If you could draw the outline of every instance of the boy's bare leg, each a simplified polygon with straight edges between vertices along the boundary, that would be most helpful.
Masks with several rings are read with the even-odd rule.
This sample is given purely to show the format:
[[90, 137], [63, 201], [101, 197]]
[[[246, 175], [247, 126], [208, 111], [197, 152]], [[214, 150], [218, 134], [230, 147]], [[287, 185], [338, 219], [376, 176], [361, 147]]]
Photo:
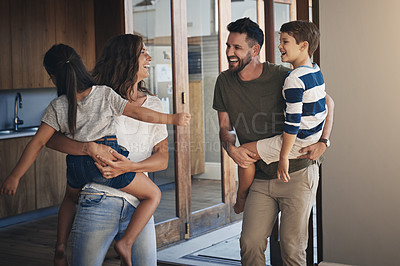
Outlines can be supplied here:
[[64, 266], [68, 265], [66, 249], [68, 237], [72, 226], [73, 220], [75, 216], [77, 200], [80, 189], [74, 189], [67, 185], [65, 195], [62, 203], [59, 210], [58, 216], [57, 239], [55, 248], [55, 252], [53, 261], [55, 266]]
[[161, 197], [161, 192], [157, 186], [143, 173], [136, 173], [136, 175], [132, 182], [121, 190], [130, 194], [136, 197], [141, 201], [131, 218], [130, 222], [123, 236], [115, 245], [115, 249], [120, 256], [122, 266], [131, 266], [131, 248], [134, 242], [153, 214], [159, 204]]
[[238, 167], [238, 172], [239, 184], [237, 194], [236, 202], [233, 208], [236, 214], [243, 212], [246, 198], [247, 196], [248, 190], [253, 181], [255, 172], [255, 165], [253, 164], [246, 168]]
[[[237, 194], [236, 202], [233, 208], [234, 208], [235, 213], [239, 214], [239, 213], [243, 212], [246, 198], [247, 196], [248, 190], [253, 181], [255, 173], [255, 166], [256, 165], [252, 164], [247, 168], [238, 167], [238, 172], [239, 184]], [[257, 142], [252, 142], [241, 145], [241, 146], [247, 149], [256, 154], [256, 155], [255, 159], [259, 160], [260, 158], [257, 151]]]

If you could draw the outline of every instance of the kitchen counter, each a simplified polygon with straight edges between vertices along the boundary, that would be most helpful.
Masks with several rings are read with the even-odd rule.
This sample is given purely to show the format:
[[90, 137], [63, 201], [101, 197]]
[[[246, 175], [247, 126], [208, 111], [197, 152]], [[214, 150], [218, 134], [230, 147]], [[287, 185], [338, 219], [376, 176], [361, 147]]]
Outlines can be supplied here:
[[29, 128], [21, 128], [17, 131], [13, 130], [0, 130], [0, 140], [16, 138], [21, 137], [25, 137], [34, 136], [36, 133], [38, 129], [38, 127], [31, 127]]

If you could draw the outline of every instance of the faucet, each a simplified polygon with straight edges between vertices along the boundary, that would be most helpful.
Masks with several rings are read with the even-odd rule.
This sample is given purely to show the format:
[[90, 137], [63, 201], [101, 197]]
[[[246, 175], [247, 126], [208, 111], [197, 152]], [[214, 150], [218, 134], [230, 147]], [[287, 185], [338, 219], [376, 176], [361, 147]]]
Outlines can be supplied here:
[[18, 125], [22, 125], [23, 124], [23, 120], [19, 119], [18, 114], [18, 109], [21, 108], [22, 108], [22, 97], [20, 93], [18, 92], [16, 95], [15, 99], [14, 110], [14, 130], [17, 131], [18, 131]]

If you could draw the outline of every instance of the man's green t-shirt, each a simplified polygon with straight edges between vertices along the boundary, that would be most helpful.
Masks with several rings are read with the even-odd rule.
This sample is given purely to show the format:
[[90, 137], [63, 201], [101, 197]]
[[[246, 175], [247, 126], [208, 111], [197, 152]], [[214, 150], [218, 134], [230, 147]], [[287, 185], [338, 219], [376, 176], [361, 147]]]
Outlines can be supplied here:
[[[282, 134], [284, 125], [284, 100], [282, 94], [282, 89], [284, 81], [290, 69], [282, 66], [265, 62], [263, 65], [263, 71], [259, 78], [249, 81], [242, 81], [237, 74], [231, 71], [227, 70], [221, 73], [218, 77], [215, 86], [213, 108], [217, 111], [228, 113], [230, 121], [236, 132], [240, 144], [251, 142], [281, 134]], [[277, 166], [277, 161], [268, 165], [261, 160], [256, 163], [256, 171], [255, 178], [262, 179], [271, 179], [276, 178]], [[313, 161], [306, 159], [295, 159], [290, 161], [289, 168], [289, 172], [293, 172], [304, 168], [310, 165]]]

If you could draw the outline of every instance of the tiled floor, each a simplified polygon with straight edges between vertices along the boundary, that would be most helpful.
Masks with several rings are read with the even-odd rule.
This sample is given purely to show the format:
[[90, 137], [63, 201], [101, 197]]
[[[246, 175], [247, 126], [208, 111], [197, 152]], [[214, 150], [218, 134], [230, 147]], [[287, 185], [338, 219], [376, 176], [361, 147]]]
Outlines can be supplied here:
[[[233, 265], [240, 265], [240, 255], [239, 240], [242, 222], [237, 222], [201, 236], [189, 240], [165, 249], [158, 251], [158, 261], [163, 262], [178, 263], [186, 265], [201, 266]], [[267, 248], [266, 256], [267, 266], [269, 263], [269, 253]]]

